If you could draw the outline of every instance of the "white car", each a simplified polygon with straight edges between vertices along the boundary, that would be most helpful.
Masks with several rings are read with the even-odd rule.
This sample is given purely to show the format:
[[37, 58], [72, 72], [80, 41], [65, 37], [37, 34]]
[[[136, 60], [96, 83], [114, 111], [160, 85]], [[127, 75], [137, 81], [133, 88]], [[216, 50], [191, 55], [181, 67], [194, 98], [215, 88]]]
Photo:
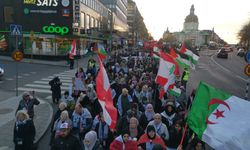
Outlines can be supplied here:
[[4, 69], [0, 64], [0, 76], [1, 78], [4, 74]]

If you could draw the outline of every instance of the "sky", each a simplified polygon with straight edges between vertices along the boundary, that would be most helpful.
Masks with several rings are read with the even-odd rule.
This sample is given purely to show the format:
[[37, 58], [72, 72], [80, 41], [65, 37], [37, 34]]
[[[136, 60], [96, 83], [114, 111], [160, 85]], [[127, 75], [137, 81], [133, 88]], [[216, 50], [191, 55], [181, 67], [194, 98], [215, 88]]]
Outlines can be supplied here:
[[182, 31], [185, 18], [190, 12], [191, 5], [193, 4], [195, 9], [195, 15], [197, 15], [199, 23], [199, 30], [212, 30], [214, 27], [214, 31], [224, 40], [230, 44], [237, 44], [238, 40], [237, 34], [244, 24], [250, 21], [250, 0], [134, 0], [140, 12], [144, 19], [144, 23], [145, 23], [148, 30], [156, 40], [160, 39], [164, 32], [168, 28], [170, 32]]

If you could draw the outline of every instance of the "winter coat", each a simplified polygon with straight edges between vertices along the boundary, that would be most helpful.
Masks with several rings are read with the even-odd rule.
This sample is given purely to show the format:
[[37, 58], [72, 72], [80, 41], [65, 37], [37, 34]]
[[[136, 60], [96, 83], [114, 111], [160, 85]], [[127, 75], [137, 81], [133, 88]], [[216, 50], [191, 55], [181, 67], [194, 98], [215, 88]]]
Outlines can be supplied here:
[[65, 137], [62, 137], [60, 136], [53, 141], [52, 145], [51, 150], [81, 150], [81, 145], [79, 140], [74, 136], [70, 134]]
[[[121, 135], [119, 136], [112, 142], [110, 146], [110, 150], [134, 150], [138, 150], [137, 143], [136, 141], [130, 140], [128, 142], [124, 143], [123, 142], [122, 136]], [[123, 149], [123, 144], [125, 148], [126, 149]]]
[[34, 105], [39, 105], [40, 103], [40, 101], [35, 98], [30, 98], [29, 100], [25, 100], [23, 99], [20, 101], [16, 112], [20, 110], [24, 110], [23, 109], [27, 110], [27, 112], [30, 118], [33, 118], [34, 116]]

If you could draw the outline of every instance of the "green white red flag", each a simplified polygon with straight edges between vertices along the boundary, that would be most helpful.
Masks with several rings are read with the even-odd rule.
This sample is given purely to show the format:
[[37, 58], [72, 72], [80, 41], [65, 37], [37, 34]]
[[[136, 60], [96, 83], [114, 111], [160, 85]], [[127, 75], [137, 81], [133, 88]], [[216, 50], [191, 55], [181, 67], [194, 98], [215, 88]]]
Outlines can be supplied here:
[[98, 58], [99, 65], [99, 69], [100, 68], [96, 78], [96, 89], [97, 97], [102, 108], [105, 122], [109, 125], [111, 129], [115, 129], [116, 128], [117, 116], [117, 110], [113, 105], [113, 103], [111, 91], [109, 80], [105, 69], [100, 58]]
[[76, 54], [76, 41], [75, 38], [72, 42], [70, 50], [70, 55], [75, 56]]
[[197, 90], [195, 98], [192, 104], [192, 106], [187, 118], [187, 122], [189, 126], [198, 136], [201, 139], [213, 148], [217, 150], [246, 150], [250, 148], [250, 102], [229, 94], [213, 87], [201, 81]]
[[97, 44], [97, 50], [98, 56], [99, 56], [101, 60], [106, 60], [107, 54], [107, 53], [103, 45], [99, 44]]

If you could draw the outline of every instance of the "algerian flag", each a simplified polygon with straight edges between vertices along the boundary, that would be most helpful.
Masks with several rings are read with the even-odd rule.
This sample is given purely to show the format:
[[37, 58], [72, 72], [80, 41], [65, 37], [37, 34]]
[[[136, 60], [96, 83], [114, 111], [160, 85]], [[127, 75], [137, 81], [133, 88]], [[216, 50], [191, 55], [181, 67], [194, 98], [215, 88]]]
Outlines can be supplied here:
[[213, 87], [201, 81], [197, 91], [197, 92], [187, 119], [188, 124], [193, 131], [198, 135], [198, 137], [215, 149], [218, 150], [248, 150], [250, 147], [250, 102], [224, 92]]
[[184, 43], [179, 51], [180, 53], [185, 54], [191, 58], [191, 62], [194, 64], [198, 64], [197, 63], [199, 59], [199, 56], [198, 56], [195, 54], [190, 50], [186, 48], [185, 44]]

